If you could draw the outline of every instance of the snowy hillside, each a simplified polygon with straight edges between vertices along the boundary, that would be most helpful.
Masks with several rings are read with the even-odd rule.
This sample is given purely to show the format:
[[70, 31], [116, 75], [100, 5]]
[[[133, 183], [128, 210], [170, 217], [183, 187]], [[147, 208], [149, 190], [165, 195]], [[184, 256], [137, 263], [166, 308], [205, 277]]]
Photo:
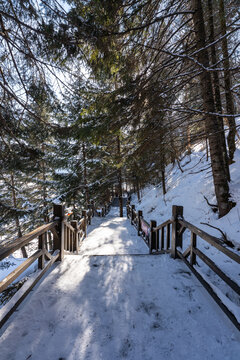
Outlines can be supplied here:
[[[235, 246], [235, 248], [231, 250], [239, 254], [240, 242], [240, 148], [237, 149], [235, 155], [235, 163], [230, 166], [231, 176], [230, 190], [232, 198], [237, 204], [225, 217], [218, 219], [218, 216], [207, 203], [206, 198], [210, 204], [216, 204], [216, 201], [211, 173], [210, 163], [206, 159], [206, 155], [201, 145], [194, 146], [194, 148], [191, 155], [185, 156], [180, 163], [180, 167], [176, 164], [175, 166], [169, 165], [166, 170], [167, 178], [166, 177], [167, 194], [163, 196], [161, 185], [157, 186], [149, 186], [143, 190], [141, 199], [138, 203], [137, 196], [133, 194], [131, 202], [136, 205], [136, 210], [143, 210], [143, 216], [147, 221], [156, 220], [158, 225], [171, 218], [172, 205], [180, 205], [184, 207], [184, 217], [188, 222], [192, 223], [206, 232], [219, 238], [223, 238], [222, 232], [201, 223], [206, 223], [220, 229]], [[198, 258], [197, 261], [197, 271], [201, 273], [203, 277], [207, 278], [211, 286], [218, 294], [224, 304], [235, 314], [236, 318], [240, 321], [240, 301], [239, 296], [235, 293], [212, 271]], [[197, 239], [197, 245], [200, 250], [213, 260], [218, 267], [233, 280], [240, 285], [239, 264], [229, 259], [222, 253], [201, 239]], [[183, 249], [185, 250], [189, 244], [190, 240], [190, 231], [184, 233]]]
[[161, 185], [157, 186], [149, 186], [143, 190], [142, 197], [139, 204], [136, 195], [132, 195], [132, 203], [136, 204], [136, 210], [142, 210], [146, 220], [156, 220], [158, 225], [171, 217], [171, 205], [180, 205], [184, 206], [184, 218], [210, 234], [220, 238], [223, 236], [220, 231], [200, 223], [206, 223], [219, 228], [226, 234], [228, 240], [232, 241], [237, 247], [240, 246], [240, 146], [235, 153], [235, 163], [230, 166], [231, 178], [230, 189], [231, 197], [237, 204], [227, 215], [218, 220], [218, 216], [207, 203], [206, 198], [210, 204], [217, 204], [216, 200], [211, 172], [210, 162], [206, 160], [206, 154], [201, 144], [194, 147], [191, 155], [186, 155], [180, 163], [180, 169], [176, 163], [175, 166], [169, 165], [166, 169], [166, 182], [167, 192], [165, 196], [162, 195], [162, 190]]

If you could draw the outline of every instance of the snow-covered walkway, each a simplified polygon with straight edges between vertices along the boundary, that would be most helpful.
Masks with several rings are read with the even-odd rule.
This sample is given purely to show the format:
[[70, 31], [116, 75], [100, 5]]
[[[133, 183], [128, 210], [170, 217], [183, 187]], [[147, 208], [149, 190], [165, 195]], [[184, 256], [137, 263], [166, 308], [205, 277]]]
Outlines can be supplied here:
[[147, 248], [127, 219], [115, 217], [110, 213], [106, 219], [95, 218], [88, 237], [82, 246], [80, 255], [66, 256], [64, 262], [55, 266], [52, 270], [26, 299], [4, 329], [0, 342], [0, 360], [39, 360], [88, 360], [113, 360], [117, 359], [156, 360], [211, 359], [238, 360], [240, 351], [240, 335], [231, 323], [181, 261], [171, 259], [168, 255], [150, 256]]

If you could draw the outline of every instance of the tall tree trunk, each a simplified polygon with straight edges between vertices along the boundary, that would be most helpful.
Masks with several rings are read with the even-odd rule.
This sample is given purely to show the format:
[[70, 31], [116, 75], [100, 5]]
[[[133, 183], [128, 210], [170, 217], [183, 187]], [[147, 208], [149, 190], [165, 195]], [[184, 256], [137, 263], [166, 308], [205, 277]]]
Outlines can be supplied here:
[[[12, 195], [13, 205], [16, 210], [17, 208], [17, 202], [15, 188], [15, 183], [13, 173], [11, 173], [11, 181]], [[19, 238], [22, 237], [21, 225], [20, 224], [19, 218], [17, 213], [16, 212], [15, 218], [15, 222], [17, 230], [17, 233]], [[25, 246], [21, 247], [21, 250], [23, 258], [27, 258], [28, 257], [27, 252]]]
[[226, 34], [226, 20], [225, 15], [224, 0], [219, 0], [219, 12], [221, 29], [221, 33], [223, 37], [222, 42], [223, 63], [224, 69], [224, 80], [225, 88], [226, 108], [227, 114], [232, 116], [227, 118], [229, 126], [229, 133], [227, 139], [228, 143], [229, 155], [229, 163], [233, 163], [234, 153], [236, 149], [235, 140], [236, 130], [236, 126], [234, 114], [235, 113], [234, 108], [234, 103], [232, 94], [231, 89], [231, 78], [229, 58], [228, 50], [228, 46]]
[[167, 194], [166, 193], [166, 189], [165, 176], [165, 166], [161, 171], [161, 175], [162, 187], [163, 195]]
[[[219, 145], [219, 138], [218, 134], [219, 130], [217, 117], [214, 115], [215, 109], [213, 93], [210, 73], [206, 70], [202, 69], [200, 76], [200, 84], [203, 102], [203, 106], [206, 113], [205, 118], [205, 127], [209, 142], [212, 172], [219, 212], [219, 217], [221, 217], [228, 213], [231, 208], [231, 204], [229, 200], [229, 188], [226, 174], [224, 168], [223, 154]], [[206, 44], [206, 37], [202, 7], [201, 0], [191, 0], [192, 7], [194, 11], [193, 18], [197, 49], [201, 49], [197, 55], [198, 62], [202, 64], [205, 69], [209, 67], [209, 59], [207, 49], [205, 48]]]
[[187, 154], [190, 155], [191, 153], [191, 137], [190, 126], [187, 126]]
[[83, 174], [84, 181], [85, 195], [85, 204], [88, 205], [89, 203], [89, 193], [87, 181], [87, 174], [86, 157], [86, 152], [85, 143], [82, 144], [83, 161], [83, 165], [84, 169]]
[[[119, 165], [118, 172], [118, 179], [119, 197], [119, 205], [120, 217], [123, 217], [123, 207], [122, 190], [122, 171], [120, 166]], [[120, 142], [120, 138], [121, 137], [117, 136], [117, 150], [118, 164], [121, 160], [121, 151]]]
[[[215, 41], [214, 24], [213, 11], [212, 0], [208, 0], [208, 12], [209, 34], [209, 42], [213, 44], [212, 45], [210, 49], [211, 58], [211, 62], [214, 68], [216, 66], [217, 60], [216, 51], [214, 41]], [[226, 146], [226, 142], [224, 130], [223, 118], [219, 115], [218, 120], [220, 133], [219, 131], [219, 141], [220, 141], [223, 153], [224, 168], [229, 182], [230, 180], [229, 164]], [[222, 104], [220, 90], [220, 86], [218, 72], [214, 71], [212, 75], [213, 77], [213, 86], [215, 98], [215, 103], [217, 112], [222, 115]]]

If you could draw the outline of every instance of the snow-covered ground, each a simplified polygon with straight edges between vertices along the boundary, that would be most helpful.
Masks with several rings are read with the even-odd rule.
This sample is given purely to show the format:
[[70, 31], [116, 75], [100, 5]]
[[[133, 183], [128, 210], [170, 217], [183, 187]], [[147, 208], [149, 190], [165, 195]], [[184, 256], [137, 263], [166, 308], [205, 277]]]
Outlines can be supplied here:
[[169, 255], [146, 255], [147, 248], [141, 239], [136, 236], [136, 231], [125, 218], [113, 217], [115, 209], [104, 219], [94, 218], [94, 225], [89, 228], [89, 236], [84, 242], [79, 256], [73, 255], [66, 256], [64, 262], [55, 265], [53, 269], [26, 299], [2, 330], [0, 342], [2, 360], [44, 359], [49, 360], [57, 359], [74, 360], [87, 359], [98, 360], [131, 359], [135, 360], [184, 359], [194, 360], [198, 359], [235, 360], [239, 359], [240, 345], [240, 334], [199, 283], [181, 260], [172, 260]]

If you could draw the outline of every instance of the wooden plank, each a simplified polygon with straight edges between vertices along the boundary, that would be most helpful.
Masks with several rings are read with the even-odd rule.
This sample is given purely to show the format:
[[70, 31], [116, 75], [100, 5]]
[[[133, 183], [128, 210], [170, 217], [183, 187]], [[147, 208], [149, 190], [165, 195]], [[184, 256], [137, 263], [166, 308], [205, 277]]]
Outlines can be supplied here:
[[183, 235], [184, 231], [185, 233], [186, 227], [182, 225], [179, 231], [178, 232], [179, 236]]
[[141, 219], [143, 215], [143, 214], [141, 210], [138, 210], [138, 214], [137, 218], [138, 226], [137, 230], [138, 232], [138, 237], [140, 235], [141, 229]]
[[169, 223], [165, 226], [167, 227], [166, 230], [166, 243], [167, 241], [166, 247], [167, 251], [170, 247], [170, 227], [171, 223]]
[[190, 263], [191, 265], [195, 265], [196, 263], [196, 255], [194, 251], [194, 250], [196, 247], [196, 243], [197, 235], [195, 233], [191, 232], [191, 243], [190, 258]]
[[4, 291], [13, 281], [17, 279], [20, 274], [21, 274], [35, 261], [43, 254], [43, 250], [39, 250], [36, 252], [31, 256], [15, 269], [1, 281], [0, 282], [0, 292]]
[[45, 257], [44, 259], [45, 245], [45, 234], [43, 234], [39, 236], [38, 246], [42, 251], [43, 255], [40, 256], [38, 260], [38, 268], [43, 269], [44, 267]]
[[60, 251], [59, 260], [62, 261], [64, 260], [64, 248], [65, 242], [64, 244], [65, 240], [65, 227], [63, 222], [61, 222], [61, 227], [60, 232], [61, 230], [60, 245]]
[[49, 260], [51, 260], [52, 256], [52, 254], [51, 254], [46, 250], [48, 249], [44, 249], [44, 253], [45, 257]]
[[69, 222], [65, 221], [64, 222], [64, 223], [68, 229], [69, 229], [74, 232], [75, 230], [71, 225]]
[[222, 252], [230, 258], [240, 264], [240, 256], [237, 254], [233, 252], [224, 246], [223, 245], [219, 239], [215, 237], [208, 234], [202, 230], [184, 220], [179, 220], [179, 222], [182, 226], [183, 225], [200, 237], [207, 242]]
[[59, 257], [59, 250], [56, 250], [53, 255], [52, 258], [47, 264], [43, 270], [38, 269], [37, 273], [32, 276], [12, 298], [4, 307], [0, 309], [0, 329], [14, 312], [21, 303], [26, 297], [32, 289], [42, 277], [50, 267]]
[[45, 224], [41, 226], [29, 233], [15, 240], [12, 240], [6, 244], [1, 245], [0, 248], [0, 261], [2, 260], [14, 252], [27, 244], [32, 240], [36, 238], [40, 235], [44, 233], [48, 230], [50, 230], [59, 224], [59, 221], [55, 221], [48, 224]]
[[162, 227], [161, 230], [161, 249], [160, 247], [161, 250], [164, 249], [164, 229], [166, 228]]
[[161, 230], [161, 228], [167, 226], [167, 225], [172, 223], [172, 221], [173, 220], [169, 219], [167, 220], [158, 226], [154, 228], [153, 227], [153, 231]]
[[59, 234], [55, 227], [53, 228], [51, 228], [50, 231], [52, 232], [53, 236], [57, 238], [59, 241]]
[[212, 269], [220, 278], [224, 281], [239, 295], [240, 295], [240, 288], [237, 283], [236, 283], [230, 278], [220, 269], [218, 267], [214, 262], [198, 249], [196, 247], [194, 250], [194, 253]]
[[82, 220], [81, 218], [78, 224], [78, 227], [82, 227], [84, 223], [85, 219], [86, 218], [82, 218]]
[[191, 245], [183, 252], [182, 256], [183, 254], [184, 258], [187, 258], [190, 254], [191, 249]]
[[193, 266], [191, 266], [189, 262], [185, 259], [181, 253], [182, 252], [177, 251], [177, 254], [184, 262], [197, 278], [204, 287], [215, 301], [220, 307], [227, 316], [239, 331], [240, 331], [240, 323], [239, 323], [234, 315], [226, 306], [217, 295], [212, 288], [203, 278], [195, 269]]
[[64, 223], [62, 223], [64, 231], [64, 250], [68, 249], [67, 248], [67, 228]]
[[67, 229], [67, 251], [70, 251], [70, 230], [68, 226]]
[[150, 232], [150, 224], [149, 224], [143, 219], [139, 220], [141, 221], [141, 228], [145, 235], [148, 236]]

